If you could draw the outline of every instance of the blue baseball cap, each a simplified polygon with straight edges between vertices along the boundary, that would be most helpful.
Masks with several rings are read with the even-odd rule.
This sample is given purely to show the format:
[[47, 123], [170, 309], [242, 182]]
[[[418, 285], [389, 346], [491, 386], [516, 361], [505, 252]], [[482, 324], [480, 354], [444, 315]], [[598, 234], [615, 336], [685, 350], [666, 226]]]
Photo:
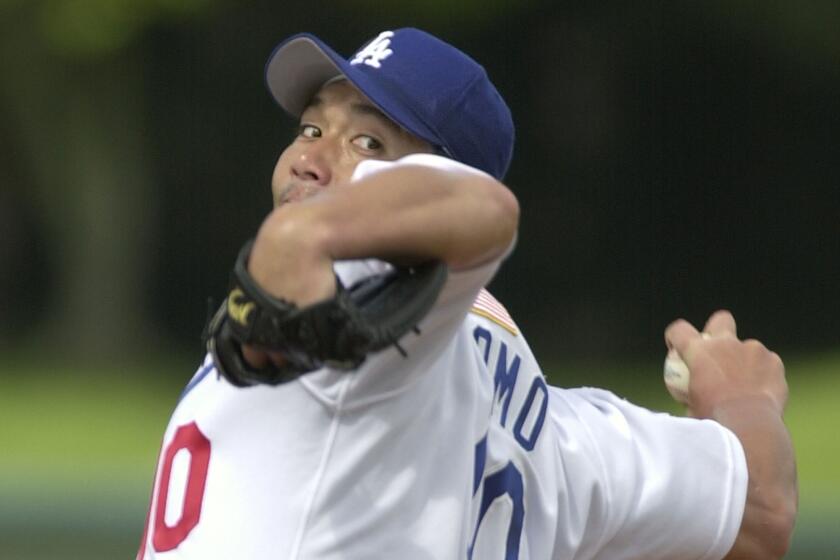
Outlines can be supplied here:
[[357, 88], [388, 117], [410, 133], [428, 142], [453, 159], [484, 171], [501, 180], [508, 170], [512, 156], [515, 134], [510, 110], [488, 77], [483, 67], [458, 49], [423, 31], [411, 27], [381, 33], [347, 60], [315, 36], [305, 33], [294, 35], [278, 45], [269, 58], [264, 72], [267, 88], [280, 106], [295, 118], [299, 117], [318, 90], [330, 80], [343, 76]]

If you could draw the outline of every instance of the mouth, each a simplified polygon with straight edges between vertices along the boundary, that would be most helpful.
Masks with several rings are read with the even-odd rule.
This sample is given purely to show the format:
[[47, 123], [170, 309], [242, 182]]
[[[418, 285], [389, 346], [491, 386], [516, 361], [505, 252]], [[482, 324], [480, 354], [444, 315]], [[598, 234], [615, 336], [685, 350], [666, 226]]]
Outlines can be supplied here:
[[322, 189], [318, 186], [311, 183], [304, 183], [294, 182], [285, 186], [278, 198], [277, 206], [300, 201], [309, 198]]

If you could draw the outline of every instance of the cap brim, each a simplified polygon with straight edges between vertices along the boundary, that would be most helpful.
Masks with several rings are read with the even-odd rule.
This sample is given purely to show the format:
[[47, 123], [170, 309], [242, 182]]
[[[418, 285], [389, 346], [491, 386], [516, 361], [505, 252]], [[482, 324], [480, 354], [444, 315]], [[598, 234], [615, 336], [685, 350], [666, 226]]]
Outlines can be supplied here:
[[343, 76], [359, 90], [390, 119], [409, 132], [433, 145], [449, 149], [439, 139], [437, 134], [384, 90], [382, 86], [361, 72], [317, 37], [307, 33], [301, 33], [291, 37], [277, 46], [269, 58], [265, 70], [265, 79], [267, 88], [278, 104], [292, 116], [299, 117], [322, 86], [336, 77]]
[[346, 63], [341, 56], [314, 36], [307, 34], [298, 34], [278, 45], [270, 56], [265, 69], [266, 86], [279, 105], [290, 114], [296, 117], [301, 114], [317, 91], [328, 81], [345, 73], [344, 67]]

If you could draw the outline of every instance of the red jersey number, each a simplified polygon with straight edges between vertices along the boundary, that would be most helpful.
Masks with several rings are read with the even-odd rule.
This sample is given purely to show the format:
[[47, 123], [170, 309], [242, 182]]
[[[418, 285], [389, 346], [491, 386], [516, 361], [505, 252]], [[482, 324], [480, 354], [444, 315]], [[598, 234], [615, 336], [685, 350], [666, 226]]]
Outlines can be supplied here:
[[[157, 552], [169, 551], [180, 545], [200, 520], [201, 510], [210, 458], [211, 443], [194, 422], [178, 428], [173, 439], [165, 449], [161, 466], [161, 474], [157, 489], [152, 545]], [[176, 454], [183, 450], [188, 453], [190, 458], [183, 503], [180, 516], [172, 525], [167, 525], [165, 517], [169, 495], [172, 467]]]

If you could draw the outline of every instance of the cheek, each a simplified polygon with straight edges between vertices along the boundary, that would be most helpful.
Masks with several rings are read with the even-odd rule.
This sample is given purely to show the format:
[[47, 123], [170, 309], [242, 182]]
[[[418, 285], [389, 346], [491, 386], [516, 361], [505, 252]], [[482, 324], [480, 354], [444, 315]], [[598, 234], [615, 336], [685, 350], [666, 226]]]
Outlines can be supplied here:
[[279, 157], [273, 170], [271, 182], [272, 192], [275, 197], [278, 195], [280, 189], [282, 189], [290, 175], [290, 168], [288, 150], [285, 150]]
[[332, 171], [332, 183], [341, 185], [349, 183], [355, 169], [359, 162], [354, 162], [348, 165], [337, 167]]

